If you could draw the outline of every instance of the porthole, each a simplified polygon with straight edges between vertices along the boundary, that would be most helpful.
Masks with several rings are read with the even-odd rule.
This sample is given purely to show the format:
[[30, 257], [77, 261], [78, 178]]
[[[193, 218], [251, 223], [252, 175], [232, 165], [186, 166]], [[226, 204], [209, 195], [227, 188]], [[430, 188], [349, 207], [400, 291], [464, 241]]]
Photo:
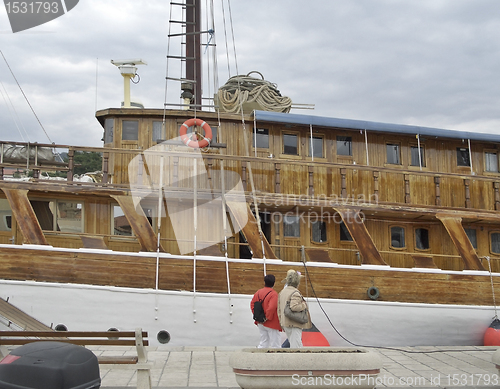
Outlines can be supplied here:
[[157, 340], [158, 340], [160, 344], [166, 344], [170, 342], [171, 338], [170, 334], [165, 330], [162, 330], [158, 332], [157, 336]]
[[[110, 328], [106, 331], [111, 332], [115, 332], [120, 331], [117, 328], [113, 327]], [[116, 337], [108, 337], [108, 339], [113, 340], [117, 340], [120, 338]]]
[[68, 331], [68, 328], [63, 324], [58, 324], [55, 326], [55, 330], [58, 331]]

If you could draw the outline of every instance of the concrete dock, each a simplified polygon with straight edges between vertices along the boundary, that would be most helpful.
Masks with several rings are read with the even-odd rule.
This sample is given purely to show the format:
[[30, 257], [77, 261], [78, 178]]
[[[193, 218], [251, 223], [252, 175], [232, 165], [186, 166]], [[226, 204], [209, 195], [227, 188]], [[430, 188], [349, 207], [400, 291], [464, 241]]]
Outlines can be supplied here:
[[[444, 346], [442, 347], [423, 347], [377, 348], [369, 349], [379, 353], [383, 361], [383, 367], [378, 377], [376, 387], [403, 388], [409, 387], [428, 388], [491, 388], [500, 386], [500, 375], [491, 359], [497, 347], [461, 346]], [[162, 346], [160, 347], [148, 347], [148, 356], [152, 366], [151, 373], [152, 385], [154, 389], [193, 388], [239, 388], [229, 363], [229, 358], [233, 352], [240, 349], [239, 347], [176, 347]], [[137, 387], [134, 366], [119, 367], [112, 365], [100, 365], [103, 389], [120, 389]], [[117, 355], [117, 351], [134, 356], [135, 346], [128, 351], [123, 347], [88, 347], [97, 355]]]

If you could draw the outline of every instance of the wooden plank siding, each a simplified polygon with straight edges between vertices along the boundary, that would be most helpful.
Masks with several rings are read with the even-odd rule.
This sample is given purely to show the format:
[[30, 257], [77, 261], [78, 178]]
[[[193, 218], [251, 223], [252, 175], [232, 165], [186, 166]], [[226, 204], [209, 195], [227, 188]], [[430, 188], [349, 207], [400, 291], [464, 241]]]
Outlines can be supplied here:
[[[367, 132], [368, 152], [364, 132], [338, 128], [313, 128], [314, 133], [324, 138], [324, 158], [311, 159], [307, 142], [311, 129], [307, 126], [268, 123], [256, 125], [269, 130], [269, 148], [254, 150], [252, 141], [253, 123], [249, 116], [244, 129], [238, 115], [222, 115], [217, 142], [226, 145], [202, 151], [203, 159], [194, 161], [185, 154], [195, 152], [181, 145], [156, 144], [151, 137], [153, 121], [162, 121], [163, 110], [116, 110], [97, 113], [99, 118], [113, 118], [115, 131], [109, 160], [111, 181], [86, 192], [72, 184], [60, 185], [56, 194], [50, 192], [52, 184], [39, 182], [22, 188], [30, 198], [53, 196], [66, 200], [76, 193], [84, 204], [84, 234], [102, 237], [110, 249], [125, 251], [153, 250], [155, 241], [150, 230], [147, 248], [138, 235], [127, 237], [111, 236], [111, 211], [114, 204], [107, 189], [123, 185], [125, 192], [111, 195], [130, 196], [129, 184], [139, 185], [151, 195], [150, 203], [154, 204], [159, 183], [159, 155], [147, 155], [148, 147], [170, 148], [170, 154], [164, 157], [163, 184], [170, 195], [183, 188], [192, 188], [195, 180], [191, 175], [196, 165], [198, 191], [221, 191], [221, 167], [241, 178], [248, 204], [253, 203], [251, 182], [253, 177], [255, 193], [263, 199], [268, 195], [274, 200], [266, 202], [265, 211], [281, 215], [292, 210], [326, 212], [324, 219], [327, 223], [327, 242], [312, 242], [311, 222], [303, 222], [300, 227], [300, 238], [283, 237], [283, 223], [272, 222], [270, 226], [270, 246], [279, 258], [300, 262], [302, 255], [301, 246], [326, 248], [333, 262], [355, 265], [360, 264], [359, 249], [355, 243], [341, 240], [339, 223], [334, 222], [335, 206], [347, 199], [348, 207], [367, 212], [365, 227], [383, 261], [394, 267], [410, 268], [414, 266], [413, 254], [429, 256], [440, 269], [460, 270], [464, 268], [457, 248], [446, 229], [434, 216], [441, 212], [462, 217], [462, 225], [476, 229], [478, 246], [474, 251], [484, 267], [484, 256], [492, 256], [497, 271], [500, 254], [492, 252], [490, 233], [500, 230], [500, 173], [485, 172], [484, 150], [498, 150], [498, 145], [485, 142], [471, 142], [472, 168], [457, 166], [457, 147], [468, 147], [467, 140], [420, 139], [425, 152], [422, 170], [411, 161], [411, 148], [416, 145], [416, 136], [396, 134]], [[162, 245], [166, 252], [174, 254], [187, 253], [178, 246], [181, 241], [194, 250], [193, 212], [188, 213], [193, 204], [192, 195], [182, 199], [187, 217], [176, 224], [172, 222], [168, 210], [161, 226]], [[198, 217], [208, 223], [198, 229], [197, 238], [200, 242], [219, 243], [210, 230], [220, 230], [223, 223], [220, 207], [201, 211]], [[167, 114], [165, 125], [165, 139], [178, 138], [179, 127], [194, 112], [174, 111]], [[81, 237], [43, 231], [48, 243], [57, 247], [82, 247]], [[122, 120], [138, 120], [140, 138], [136, 141], [122, 141]], [[283, 132], [299, 135], [298, 155], [291, 156], [283, 154]], [[402, 225], [405, 229], [406, 246], [402, 248], [391, 247], [390, 228], [394, 225]], [[422, 251], [415, 247], [415, 228], [429, 229], [430, 248]], [[336, 136], [352, 137], [352, 156], [338, 155]], [[400, 145], [400, 164], [387, 164], [387, 143]], [[238, 257], [240, 238], [232, 225], [229, 247], [230, 255]], [[216, 113], [203, 113], [202, 119], [215, 127], [220, 125]], [[14, 223], [15, 243], [23, 243], [19, 223]], [[141, 155], [146, 155], [142, 163], [130, 169], [129, 162]], [[8, 243], [11, 233], [1, 233], [0, 241]], [[329, 205], [324, 207], [315, 203], [320, 198]], [[303, 204], [290, 201], [298, 197]], [[175, 234], [180, 229], [183, 235]]]
[[[429, 303], [477, 305], [492, 305], [492, 300], [490, 279], [488, 275], [471, 275], [463, 276], [456, 274], [416, 272], [409, 273], [402, 271], [359, 269], [336, 267], [309, 267], [308, 271], [319, 298], [334, 298], [368, 300], [367, 290], [371, 285], [380, 289], [380, 301], [395, 301], [417, 303]], [[14, 248], [0, 251], [0, 270], [4, 279], [21, 280], [27, 279], [50, 282], [67, 282], [155, 289], [155, 280], [156, 258], [152, 257], [56, 251], [44, 250], [23, 250], [24, 254], [20, 255], [19, 250]], [[187, 258], [168, 258], [160, 257], [159, 287], [163, 290], [180, 290], [193, 291], [194, 262]], [[196, 263], [196, 292], [227, 293], [225, 260], [218, 261], [198, 259]], [[262, 263], [246, 262], [228, 262], [231, 293], [240, 294], [252, 294], [256, 285], [262, 281], [263, 267]], [[286, 263], [280, 264], [268, 263], [267, 272], [275, 275], [278, 280], [283, 279], [291, 265]], [[306, 295], [307, 282], [305, 279], [300, 286], [301, 291]], [[495, 287], [500, 286], [500, 280], [494, 276]], [[295, 269], [303, 271], [303, 267], [299, 264]]]

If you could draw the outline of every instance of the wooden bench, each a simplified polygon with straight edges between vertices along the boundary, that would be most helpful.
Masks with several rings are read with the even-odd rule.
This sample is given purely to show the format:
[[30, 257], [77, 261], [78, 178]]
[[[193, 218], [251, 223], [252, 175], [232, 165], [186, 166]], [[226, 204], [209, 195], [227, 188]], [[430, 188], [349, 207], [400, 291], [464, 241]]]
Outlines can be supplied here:
[[137, 329], [134, 331], [105, 331], [101, 332], [85, 331], [0, 331], [0, 353], [3, 359], [9, 352], [5, 346], [17, 346], [22, 345], [36, 341], [59, 341], [84, 346], [135, 346], [137, 351], [137, 355], [127, 356], [97, 356], [99, 364], [113, 364], [118, 366], [129, 365], [133, 364], [137, 372], [137, 389], [151, 389], [151, 385], [150, 370], [151, 366], [148, 362], [147, 349], [144, 347], [149, 345], [147, 338], [147, 332]]

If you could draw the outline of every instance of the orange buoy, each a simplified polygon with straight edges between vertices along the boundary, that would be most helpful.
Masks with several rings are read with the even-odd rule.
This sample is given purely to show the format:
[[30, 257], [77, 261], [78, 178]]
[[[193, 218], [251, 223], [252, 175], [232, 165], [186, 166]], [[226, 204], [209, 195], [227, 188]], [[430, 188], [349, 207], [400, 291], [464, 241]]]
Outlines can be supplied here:
[[[194, 148], [203, 148], [209, 146], [212, 139], [212, 130], [209, 124], [204, 121], [200, 119], [193, 118], [185, 121], [181, 126], [179, 132], [182, 142], [187, 146]], [[205, 135], [201, 141], [193, 140], [191, 138], [187, 133], [188, 129], [194, 125], [201, 126], [205, 133]]]
[[497, 318], [495, 318], [486, 331], [484, 335], [484, 346], [500, 346], [500, 320]]
[[324, 336], [317, 328], [313, 323], [311, 329], [304, 329], [302, 332], [302, 342], [304, 347], [329, 347], [330, 345], [328, 341]]

